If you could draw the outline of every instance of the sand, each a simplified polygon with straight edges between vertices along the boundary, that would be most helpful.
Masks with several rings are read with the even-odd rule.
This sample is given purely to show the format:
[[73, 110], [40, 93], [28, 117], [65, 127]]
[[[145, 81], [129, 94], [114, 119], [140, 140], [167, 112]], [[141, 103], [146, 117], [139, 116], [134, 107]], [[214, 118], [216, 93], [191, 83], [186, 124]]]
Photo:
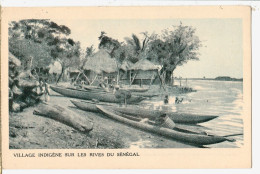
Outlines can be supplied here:
[[86, 117], [94, 122], [94, 128], [90, 133], [86, 134], [81, 133], [72, 128], [54, 120], [35, 115], [33, 115], [34, 107], [27, 108], [23, 111], [19, 113], [9, 113], [9, 145], [10, 149], [107, 149], [130, 148], [192, 148], [193, 146], [179, 142], [157, 135], [137, 129], [107, 118], [105, 115], [101, 114], [83, 111], [76, 108], [73, 105], [70, 101], [71, 98], [65, 97], [51, 91], [50, 101], [47, 103], [54, 103], [70, 109], [84, 117]]

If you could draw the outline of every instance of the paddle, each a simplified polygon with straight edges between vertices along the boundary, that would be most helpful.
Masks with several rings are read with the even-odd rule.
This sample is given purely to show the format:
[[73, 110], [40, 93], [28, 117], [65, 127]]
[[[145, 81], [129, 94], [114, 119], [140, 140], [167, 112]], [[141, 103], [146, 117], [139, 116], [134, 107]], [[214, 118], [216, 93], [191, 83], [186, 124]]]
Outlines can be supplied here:
[[228, 137], [235, 136], [244, 135], [241, 133], [236, 133], [238, 134], [233, 134], [222, 136], [224, 137], [228, 140], [227, 141], [231, 142], [235, 142], [237, 140], [233, 139], [226, 138]]
[[222, 136], [225, 137], [236, 136], [243, 135], [243, 133], [236, 133], [238, 134], [233, 134]]

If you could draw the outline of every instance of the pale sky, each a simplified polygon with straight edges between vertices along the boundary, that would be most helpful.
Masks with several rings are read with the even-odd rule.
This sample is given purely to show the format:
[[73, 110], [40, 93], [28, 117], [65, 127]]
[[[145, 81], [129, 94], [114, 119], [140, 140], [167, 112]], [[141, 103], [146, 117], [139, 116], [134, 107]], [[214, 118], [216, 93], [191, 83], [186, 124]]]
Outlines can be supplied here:
[[72, 32], [70, 37], [76, 41], [80, 41], [82, 49], [84, 49], [88, 46], [94, 45], [97, 48], [99, 42], [98, 38], [101, 31], [105, 31], [107, 35], [115, 39], [117, 39], [121, 42], [124, 41], [124, 37], [131, 37], [133, 32], [141, 37], [140, 32], [148, 31], [150, 34], [154, 32], [159, 34], [164, 29], [169, 28], [173, 25], [178, 25], [181, 21], [183, 25], [193, 26], [197, 29], [196, 33], [204, 46], [200, 48], [199, 52], [200, 54], [200, 61], [189, 61], [188, 63], [178, 67], [174, 72], [174, 76], [202, 78], [204, 76], [208, 78], [213, 78], [219, 76], [229, 76], [237, 78], [243, 78], [243, 61], [242, 38], [242, 19], [158, 19], [152, 20], [148, 19], [132, 20], [128, 19], [128, 20], [85, 20], [61, 20], [51, 19], [59, 24], [68, 26]]

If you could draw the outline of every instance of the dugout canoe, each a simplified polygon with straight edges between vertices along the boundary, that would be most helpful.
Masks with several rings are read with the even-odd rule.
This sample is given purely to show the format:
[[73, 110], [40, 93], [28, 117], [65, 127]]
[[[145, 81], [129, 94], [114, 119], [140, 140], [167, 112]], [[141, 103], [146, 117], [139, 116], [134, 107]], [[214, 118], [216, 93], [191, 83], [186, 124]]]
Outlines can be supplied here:
[[195, 124], [199, 123], [206, 122], [215, 118], [217, 118], [217, 116], [204, 115], [200, 115], [171, 112], [166, 112], [155, 110], [150, 110], [143, 108], [139, 107], [136, 105], [129, 105], [126, 107], [120, 107], [120, 106], [107, 103], [100, 103], [89, 101], [70, 101], [77, 107], [82, 110], [93, 112], [100, 112], [100, 110], [96, 107], [97, 103], [99, 105], [105, 105], [103, 106], [109, 107], [109, 109], [113, 110], [122, 114], [125, 114], [142, 118], [148, 118], [151, 120], [155, 120], [155, 118], [159, 115], [165, 114], [166, 113], [175, 123], [186, 124]]
[[135, 92], [131, 92], [132, 95], [140, 96], [150, 98], [161, 96], [158, 94], [153, 94], [147, 93]]
[[142, 92], [146, 92], [150, 89], [148, 88], [143, 88], [129, 87], [130, 86], [127, 87], [125, 86], [121, 89], [126, 90], [127, 90], [131, 92], [140, 92], [138, 93]]
[[122, 116], [119, 115], [121, 114], [112, 110], [108, 107], [103, 105], [97, 105], [98, 108], [110, 118], [115, 120], [133, 127], [160, 135], [182, 142], [196, 145], [200, 145], [200, 146], [213, 144], [220, 143], [226, 141], [234, 141], [232, 138], [232, 140], [225, 137], [212, 135], [195, 134], [191, 133], [180, 132], [175, 130], [148, 124], [128, 119]]
[[[76, 106], [78, 108], [82, 110], [91, 112], [95, 112], [97, 113], [101, 111], [97, 108], [96, 104], [97, 105], [98, 103], [97, 102], [87, 101], [79, 101], [71, 100], [72, 104]], [[104, 104], [106, 104], [105, 102]], [[107, 105], [109, 105], [108, 103]]]
[[196, 124], [205, 122], [209, 121], [218, 117], [219, 116], [209, 115], [202, 115], [186, 113], [180, 113], [167, 111], [148, 109], [135, 106], [119, 107], [112, 106], [114, 110], [121, 113], [135, 116], [139, 116], [145, 118], [155, 119], [158, 115], [167, 114], [175, 123], [188, 124]]
[[[138, 93], [142, 92], [146, 92], [150, 89], [148, 88], [141, 88], [133, 87], [125, 86], [119, 89], [126, 90], [127, 90], [131, 92], [138, 92]], [[82, 87], [88, 90], [99, 90], [104, 91], [104, 89], [98, 86], [83, 85]]]
[[[71, 89], [55, 86], [50, 86], [51, 89], [56, 92], [65, 96], [75, 98], [87, 100], [97, 100], [101, 102], [116, 103], [121, 103], [124, 101], [120, 101], [122, 100], [116, 98], [114, 94], [105, 92], [100, 92], [90, 91], [78, 89]], [[129, 104], [134, 103], [138, 103], [147, 98], [145, 98], [141, 96], [136, 96], [132, 95], [130, 99], [127, 99], [127, 103]]]
[[[126, 88], [121, 88], [122, 90], [126, 90], [131, 92], [132, 95], [143, 97], [150, 98], [154, 97], [159, 96], [159, 94], [155, 94], [147, 93], [146, 91], [150, 90], [149, 89], [145, 90], [147, 89], [144, 89], [130, 90]], [[102, 88], [94, 86], [83, 86], [83, 88], [90, 91], [99, 92], [108, 92], [106, 91]], [[111, 93], [113, 92], [109, 92], [107, 93]]]

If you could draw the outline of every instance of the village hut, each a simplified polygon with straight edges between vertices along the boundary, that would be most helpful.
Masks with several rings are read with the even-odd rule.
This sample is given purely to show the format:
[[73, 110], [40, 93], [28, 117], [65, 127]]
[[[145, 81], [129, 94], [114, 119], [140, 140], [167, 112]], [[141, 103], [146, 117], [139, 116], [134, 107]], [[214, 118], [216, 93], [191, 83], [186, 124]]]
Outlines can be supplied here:
[[99, 82], [105, 79], [107, 83], [112, 83], [112, 81], [116, 81], [118, 77], [118, 67], [116, 62], [115, 59], [111, 58], [110, 54], [104, 49], [101, 49], [87, 60], [83, 67], [84, 71], [84, 73], [90, 85], [95, 85], [99, 84]]
[[158, 75], [159, 68], [158, 65], [153, 64], [152, 62], [146, 59], [141, 59], [132, 66], [130, 68], [129, 79], [130, 85], [135, 84], [140, 84], [140, 87], [142, 84], [146, 85], [150, 85], [154, 83], [154, 81]]
[[124, 60], [119, 69], [120, 81], [124, 82], [128, 82], [129, 81], [128, 79], [130, 71], [130, 69], [133, 65], [133, 63], [128, 60]]
[[77, 78], [77, 77], [81, 72], [78, 68], [72, 67], [71, 67], [67, 68], [66, 72], [67, 70], [67, 75], [69, 79], [73, 79]]

